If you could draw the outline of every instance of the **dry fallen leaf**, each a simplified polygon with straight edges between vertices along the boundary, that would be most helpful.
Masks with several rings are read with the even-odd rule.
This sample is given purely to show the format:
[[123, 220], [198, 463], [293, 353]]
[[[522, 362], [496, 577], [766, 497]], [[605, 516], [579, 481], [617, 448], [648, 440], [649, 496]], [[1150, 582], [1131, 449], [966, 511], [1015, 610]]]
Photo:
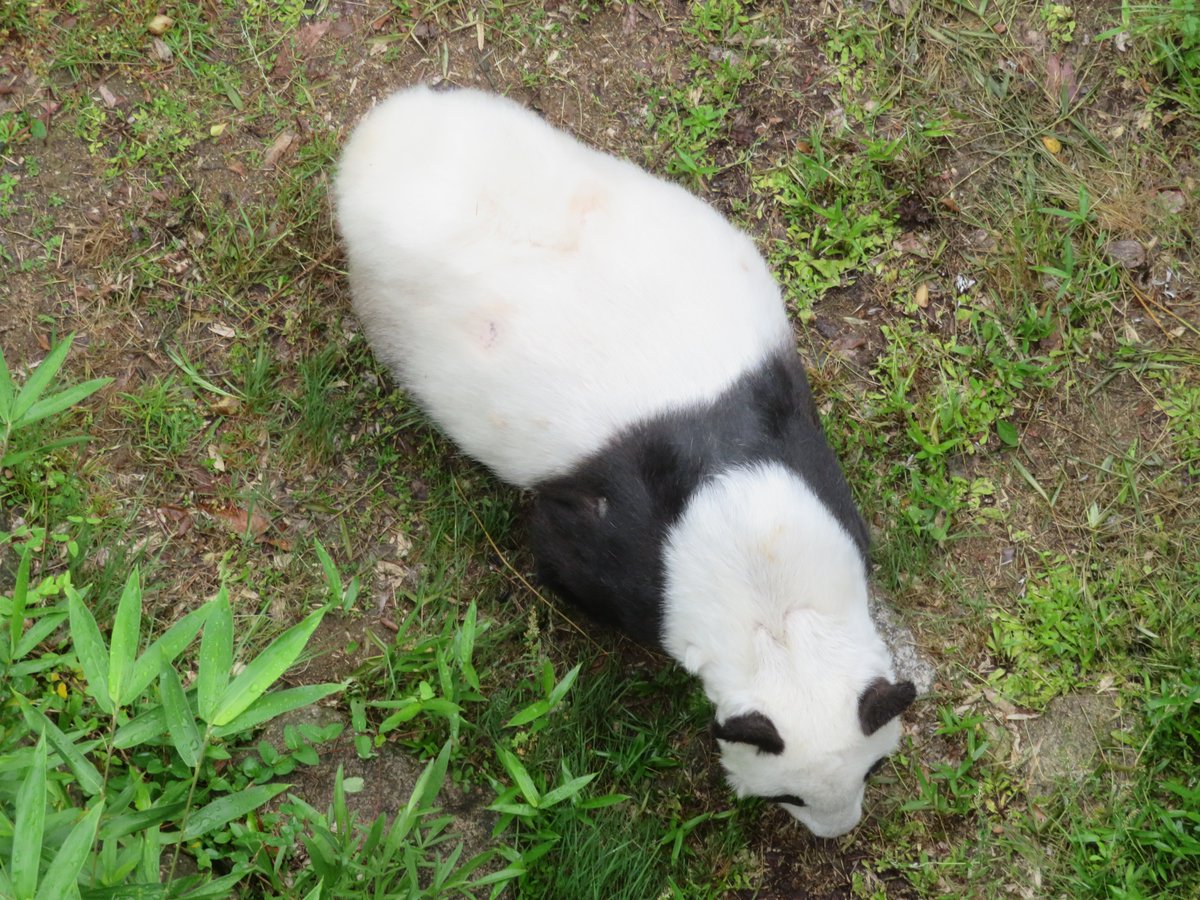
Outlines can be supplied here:
[[301, 54], [306, 54], [310, 52], [327, 32], [331, 24], [330, 19], [318, 22], [311, 22], [300, 27], [296, 33], [295, 44], [297, 51]]
[[227, 470], [223, 457], [217, 448], [210, 443], [207, 447], [207, 454], [213, 470], [218, 473], [223, 473]]
[[831, 344], [831, 349], [844, 355], [848, 355], [854, 351], [866, 345], [867, 339], [863, 334], [850, 334], [835, 339]]
[[218, 415], [227, 416], [232, 416], [237, 414], [240, 410], [241, 402], [237, 397], [227, 396], [222, 396], [217, 399], [208, 405], [211, 412]]
[[192, 529], [194, 522], [189, 511], [181, 507], [173, 505], [159, 506], [155, 511], [156, 516], [161, 526], [167, 534], [173, 537], [181, 537]]
[[257, 539], [262, 537], [271, 525], [270, 520], [256, 509], [246, 510], [240, 507], [225, 504], [207, 503], [200, 507], [210, 516], [225, 526], [230, 531], [239, 535], [249, 535]]
[[1048, 94], [1056, 98], [1065, 96], [1069, 102], [1075, 98], [1079, 90], [1075, 77], [1072, 63], [1068, 60], [1061, 60], [1057, 54], [1051, 54], [1048, 58], [1046, 64], [1046, 72], [1045, 89]]
[[295, 150], [299, 142], [298, 135], [286, 130], [279, 134], [266, 153], [263, 160], [263, 169], [273, 169], [280, 161]]
[[1058, 139], [1052, 136], [1043, 136], [1041, 140], [1046, 150], [1053, 154], [1059, 154], [1062, 150], [1062, 144]]
[[97, 90], [100, 95], [102, 101], [107, 108], [112, 108], [116, 106], [119, 101], [106, 84], [102, 83], [98, 85]]
[[928, 307], [929, 303], [929, 289], [928, 284], [923, 283], [916, 288], [915, 301], [918, 307], [924, 309]]

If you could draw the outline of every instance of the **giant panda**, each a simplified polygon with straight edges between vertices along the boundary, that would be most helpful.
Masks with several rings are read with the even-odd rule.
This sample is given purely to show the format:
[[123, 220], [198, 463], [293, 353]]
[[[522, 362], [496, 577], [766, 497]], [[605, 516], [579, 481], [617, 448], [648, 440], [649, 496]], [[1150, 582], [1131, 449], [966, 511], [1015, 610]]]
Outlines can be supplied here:
[[841, 836], [859, 823], [866, 778], [899, 743], [899, 715], [916, 697], [911, 682], [896, 682], [892, 660], [868, 613], [868, 532], [822, 429], [778, 286], [751, 240], [687, 190], [577, 141], [509, 98], [470, 89], [436, 91], [420, 86], [402, 90], [375, 106], [355, 128], [344, 149], [335, 181], [336, 220], [346, 250], [352, 303], [374, 353], [457, 446], [509, 483], [533, 492], [531, 540], [540, 577], [553, 590], [594, 617], [662, 649], [700, 681], [714, 708], [713, 732], [733, 791], [778, 802], [819, 837]]

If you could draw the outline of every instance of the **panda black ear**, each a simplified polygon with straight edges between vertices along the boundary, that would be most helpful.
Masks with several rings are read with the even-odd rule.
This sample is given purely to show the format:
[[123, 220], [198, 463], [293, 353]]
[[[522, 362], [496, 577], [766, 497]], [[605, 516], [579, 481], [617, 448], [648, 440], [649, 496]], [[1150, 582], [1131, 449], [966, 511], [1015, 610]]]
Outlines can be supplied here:
[[772, 721], [765, 715], [759, 712], [752, 712], [731, 717], [724, 723], [713, 721], [712, 734], [718, 739], [731, 742], [747, 743], [757, 747], [759, 751], [775, 755], [781, 754], [784, 749], [784, 743]]
[[862, 729], [865, 735], [869, 736], [899, 715], [913, 703], [916, 697], [916, 689], [911, 681], [893, 683], [882, 677], [874, 680], [859, 697], [859, 716]]

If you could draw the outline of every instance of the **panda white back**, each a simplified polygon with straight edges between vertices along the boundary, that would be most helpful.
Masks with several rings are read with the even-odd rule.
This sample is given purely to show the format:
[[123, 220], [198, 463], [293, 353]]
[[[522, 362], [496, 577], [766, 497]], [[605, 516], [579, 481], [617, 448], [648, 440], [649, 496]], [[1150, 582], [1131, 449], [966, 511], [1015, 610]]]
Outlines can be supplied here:
[[790, 330], [774, 279], [750, 240], [692, 194], [608, 155], [587, 148], [511, 100], [470, 90], [435, 92], [421, 86], [399, 92], [378, 105], [355, 130], [345, 149], [336, 183], [337, 215], [347, 249], [354, 305], [378, 356], [390, 366], [436, 421], [466, 452], [522, 488], [565, 473], [624, 427], [656, 413], [716, 397], [740, 375], [790, 342]]

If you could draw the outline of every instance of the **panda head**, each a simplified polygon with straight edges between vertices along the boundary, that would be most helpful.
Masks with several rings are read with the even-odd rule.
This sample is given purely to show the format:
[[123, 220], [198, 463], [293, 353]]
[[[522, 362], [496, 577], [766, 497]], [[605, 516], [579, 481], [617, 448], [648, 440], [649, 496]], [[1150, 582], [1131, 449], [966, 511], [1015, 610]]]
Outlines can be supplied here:
[[709, 481], [693, 496], [668, 539], [664, 629], [666, 649], [700, 680], [715, 709], [714, 729], [729, 782], [739, 795], [774, 799], [821, 838], [847, 833], [860, 819], [866, 778], [900, 742], [899, 714], [914, 701], [916, 690], [909, 681], [896, 682], [892, 657], [869, 615], [866, 558], [859, 543], [806, 482], [776, 464], [735, 470]]
[[900, 741], [900, 713], [914, 701], [916, 692], [911, 681], [893, 682], [881, 674], [864, 687], [856, 699], [846, 697], [816, 713], [806, 704], [808, 715], [796, 716], [794, 701], [771, 710], [774, 704], [716, 719], [712, 728], [721, 748], [721, 760], [730, 784], [740, 796], [756, 796], [778, 803], [818, 837], [831, 838], [847, 833], [859, 823], [866, 783]]

